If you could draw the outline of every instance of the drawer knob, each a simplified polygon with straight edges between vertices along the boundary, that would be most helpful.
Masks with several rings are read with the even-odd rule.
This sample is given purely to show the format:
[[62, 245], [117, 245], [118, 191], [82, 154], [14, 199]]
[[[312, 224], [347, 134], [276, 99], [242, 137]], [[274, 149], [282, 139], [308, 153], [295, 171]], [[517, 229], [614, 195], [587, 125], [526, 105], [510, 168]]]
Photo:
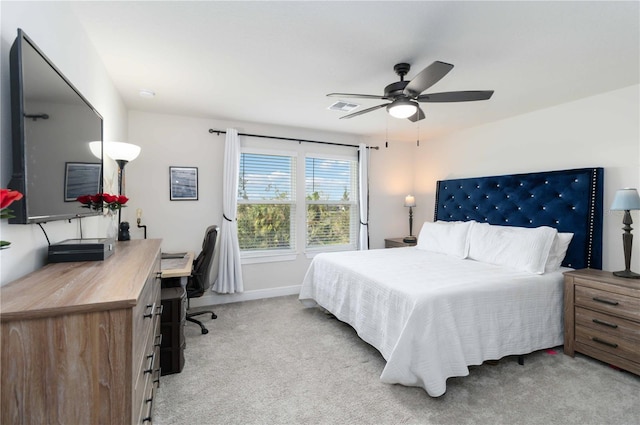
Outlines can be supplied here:
[[597, 324], [603, 325], [611, 328], [615, 329], [619, 326], [617, 324], [611, 323], [597, 319], [592, 319], [593, 322]]
[[593, 297], [592, 300], [598, 302], [603, 303], [609, 305], [615, 306], [619, 304], [619, 302], [617, 301], [610, 300], [597, 297]]

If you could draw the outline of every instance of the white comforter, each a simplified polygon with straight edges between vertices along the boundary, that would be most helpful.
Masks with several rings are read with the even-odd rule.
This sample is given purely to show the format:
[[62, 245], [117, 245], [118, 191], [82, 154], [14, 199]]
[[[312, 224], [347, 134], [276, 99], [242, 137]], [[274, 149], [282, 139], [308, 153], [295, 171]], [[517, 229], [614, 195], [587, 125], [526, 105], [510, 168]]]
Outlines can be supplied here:
[[361, 338], [378, 349], [387, 362], [381, 376], [383, 382], [423, 387], [431, 397], [445, 394], [447, 377], [469, 375], [468, 365], [478, 365], [484, 361], [561, 345], [563, 341], [562, 308], [563, 297], [562, 272], [568, 269], [542, 275], [516, 271], [471, 260], [462, 260], [449, 256], [408, 247], [400, 248], [320, 254], [315, 257], [304, 279], [299, 298], [307, 306], [319, 305], [353, 327]]

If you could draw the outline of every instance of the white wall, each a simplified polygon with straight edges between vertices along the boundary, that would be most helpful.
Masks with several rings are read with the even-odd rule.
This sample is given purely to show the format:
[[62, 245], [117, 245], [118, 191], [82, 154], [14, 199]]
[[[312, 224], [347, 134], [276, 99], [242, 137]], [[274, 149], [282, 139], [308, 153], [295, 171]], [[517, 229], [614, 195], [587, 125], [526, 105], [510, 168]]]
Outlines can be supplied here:
[[[432, 221], [436, 181], [447, 178], [468, 177], [588, 167], [605, 167], [603, 270], [624, 270], [624, 261], [621, 238], [622, 212], [612, 212], [608, 210], [616, 190], [625, 187], [640, 187], [640, 85], [633, 86], [474, 128], [422, 144], [416, 151], [416, 170], [414, 182], [419, 202], [427, 203], [431, 210], [417, 210], [418, 222]], [[633, 253], [632, 270], [640, 270], [640, 247], [636, 241]], [[637, 210], [633, 215], [634, 223], [640, 223], [639, 215]]]
[[[22, 28], [47, 56], [104, 117], [104, 140], [127, 140], [127, 116], [125, 107], [77, 18], [65, 3], [35, 2], [13, 2], [1, 1], [0, 5], [1, 25], [0, 54], [0, 90], [1, 94], [0, 111], [0, 187], [6, 188], [11, 177], [12, 165], [9, 58], [10, 48], [17, 35], [17, 28]], [[41, 267], [46, 262], [47, 240], [38, 225], [9, 225], [5, 219], [0, 224], [0, 239], [11, 241], [11, 248], [0, 251], [0, 286]], [[51, 222], [43, 225], [52, 244], [65, 239], [80, 237], [78, 223], [76, 219], [70, 223], [66, 221]], [[84, 237], [104, 236], [105, 221], [101, 216], [82, 220]]]
[[[126, 194], [130, 198], [129, 207], [123, 210], [123, 219], [131, 223], [132, 238], [143, 238], [143, 230], [135, 227], [136, 209], [143, 209], [142, 224], [147, 225], [147, 238], [163, 238], [162, 251], [200, 251], [204, 230], [211, 224], [222, 224], [222, 188], [224, 135], [209, 134], [209, 128], [223, 130], [232, 126], [240, 132], [352, 144], [364, 142], [370, 145], [381, 145], [381, 149], [371, 151], [370, 182], [370, 204], [371, 248], [384, 248], [384, 238], [402, 236], [408, 232], [408, 217], [403, 205], [404, 196], [413, 189], [411, 185], [413, 174], [409, 145], [393, 142], [387, 150], [382, 141], [362, 140], [350, 135], [312, 131], [305, 129], [169, 115], [132, 111], [129, 115], [129, 141], [142, 147], [141, 155], [126, 166]], [[311, 261], [301, 254], [293, 261], [243, 265], [244, 288], [246, 293], [241, 296], [223, 295], [197, 300], [196, 305], [212, 301], [223, 302], [296, 292]], [[170, 166], [198, 167], [199, 201], [169, 201], [169, 170]], [[244, 138], [254, 146], [263, 144], [273, 146], [274, 142], [267, 139]], [[296, 142], [279, 142], [280, 146], [289, 146], [289, 150], [297, 150]], [[324, 151], [331, 148], [322, 146]]]

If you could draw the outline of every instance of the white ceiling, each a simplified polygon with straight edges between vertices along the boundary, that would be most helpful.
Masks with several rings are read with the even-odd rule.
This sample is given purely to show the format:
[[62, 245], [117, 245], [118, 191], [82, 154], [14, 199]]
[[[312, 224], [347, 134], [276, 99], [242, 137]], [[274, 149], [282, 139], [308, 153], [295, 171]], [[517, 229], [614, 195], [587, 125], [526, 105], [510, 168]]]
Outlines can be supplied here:
[[[129, 109], [209, 118], [265, 123], [384, 138], [415, 141], [418, 134], [423, 139], [640, 83], [640, 2], [565, 2], [435, 2], [210, 2], [142, 2], [77, 2], [71, 3]], [[384, 108], [346, 121], [337, 119], [345, 113], [326, 109], [337, 99], [325, 97], [330, 92], [381, 94], [385, 85], [399, 80], [392, 67], [402, 61], [413, 65], [407, 80], [437, 59], [455, 65], [454, 69], [425, 93], [461, 90], [496, 90], [491, 100], [481, 102], [422, 104], [427, 117], [418, 124], [389, 117]], [[369, 108], [384, 101], [345, 99]], [[158, 94], [152, 99], [139, 97], [139, 89], [151, 89]]]

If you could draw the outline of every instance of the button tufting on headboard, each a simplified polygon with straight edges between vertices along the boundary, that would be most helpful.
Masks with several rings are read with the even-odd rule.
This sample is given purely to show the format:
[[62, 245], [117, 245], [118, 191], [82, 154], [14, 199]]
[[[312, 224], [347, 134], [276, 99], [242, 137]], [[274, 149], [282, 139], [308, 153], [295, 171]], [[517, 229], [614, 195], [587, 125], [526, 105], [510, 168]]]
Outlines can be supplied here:
[[602, 185], [604, 172], [602, 168], [590, 168], [522, 174], [446, 180], [437, 183], [435, 219], [448, 221], [463, 220], [472, 220], [495, 224], [530, 227], [545, 226], [557, 227], [560, 232], [572, 232], [574, 236], [563, 264], [576, 268], [602, 268], [602, 214], [603, 192]]

